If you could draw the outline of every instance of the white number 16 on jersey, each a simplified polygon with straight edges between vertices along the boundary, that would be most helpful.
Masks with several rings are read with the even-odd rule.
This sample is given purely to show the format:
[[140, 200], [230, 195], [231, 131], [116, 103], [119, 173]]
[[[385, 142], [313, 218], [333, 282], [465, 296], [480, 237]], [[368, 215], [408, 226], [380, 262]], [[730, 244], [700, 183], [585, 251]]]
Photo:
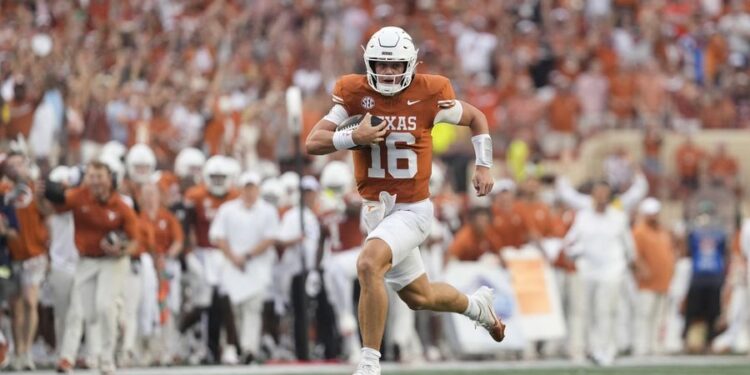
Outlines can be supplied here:
[[[412, 146], [415, 142], [415, 137], [410, 133], [391, 133], [386, 137], [385, 142], [388, 172], [393, 178], [402, 179], [413, 178], [417, 172], [417, 155], [412, 149], [398, 149], [395, 144], [400, 142]], [[368, 177], [373, 178], [385, 178], [386, 171], [381, 165], [381, 145], [370, 145], [371, 151], [372, 166], [368, 169]], [[402, 169], [398, 167], [398, 159], [403, 159], [407, 160], [407, 167]]]

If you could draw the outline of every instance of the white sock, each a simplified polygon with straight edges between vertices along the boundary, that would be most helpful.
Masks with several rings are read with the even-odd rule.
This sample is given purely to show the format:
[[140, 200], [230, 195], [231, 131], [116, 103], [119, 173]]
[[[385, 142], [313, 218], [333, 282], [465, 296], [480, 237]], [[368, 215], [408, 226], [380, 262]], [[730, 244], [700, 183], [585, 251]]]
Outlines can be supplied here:
[[463, 315], [467, 316], [469, 318], [474, 321], [478, 320], [480, 313], [480, 308], [477, 302], [473, 296], [471, 295], [466, 295], [466, 296], [468, 300], [468, 305], [466, 311], [463, 312]]
[[375, 365], [379, 365], [379, 361], [381, 357], [381, 353], [377, 350], [370, 348], [366, 347], [362, 347], [361, 352], [361, 360], [363, 363], [367, 363]]

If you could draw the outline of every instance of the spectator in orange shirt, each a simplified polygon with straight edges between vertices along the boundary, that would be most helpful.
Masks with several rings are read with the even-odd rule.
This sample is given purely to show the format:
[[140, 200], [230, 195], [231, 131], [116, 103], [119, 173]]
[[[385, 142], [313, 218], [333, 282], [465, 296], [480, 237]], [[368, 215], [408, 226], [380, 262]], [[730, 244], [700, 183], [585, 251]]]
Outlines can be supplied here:
[[618, 72], [610, 78], [609, 89], [610, 99], [609, 101], [610, 109], [615, 116], [618, 127], [629, 127], [633, 120], [634, 116], [636, 87], [633, 70], [631, 66], [620, 67]]
[[677, 166], [677, 170], [681, 188], [691, 191], [697, 190], [699, 186], [699, 179], [701, 164], [701, 160], [705, 157], [705, 152], [695, 144], [690, 136], [686, 137], [684, 142], [677, 150], [675, 156], [675, 162]]
[[508, 247], [518, 248], [527, 243], [529, 230], [523, 216], [519, 205], [516, 200], [515, 185], [511, 180], [505, 179], [495, 182], [492, 194], [493, 232], [498, 238], [501, 248]]
[[633, 234], [637, 255], [635, 263], [635, 276], [639, 287], [635, 327], [634, 354], [641, 355], [658, 354], [662, 347], [659, 341], [659, 334], [664, 327], [667, 303], [667, 294], [674, 270], [676, 260], [675, 251], [670, 232], [659, 223], [659, 215], [661, 207], [660, 202], [653, 198], [647, 198], [641, 204], [639, 210], [642, 218], [633, 230]]
[[735, 186], [738, 170], [738, 164], [736, 159], [727, 152], [726, 144], [722, 142], [716, 145], [715, 151], [710, 157], [708, 163], [708, 171], [712, 180], [719, 182], [719, 181], [728, 188], [732, 188]]
[[539, 198], [540, 184], [539, 178], [532, 175], [523, 183], [523, 193], [518, 201], [517, 206], [528, 229], [531, 240], [540, 240], [544, 238], [555, 237], [563, 237], [561, 236], [556, 236], [552, 213], [549, 206]]
[[558, 156], [562, 151], [572, 151], [576, 144], [576, 134], [578, 130], [578, 123], [581, 110], [581, 106], [579, 100], [573, 92], [570, 79], [562, 75], [558, 75], [556, 79], [556, 93], [549, 105], [548, 118], [550, 130], [543, 138], [542, 143], [545, 155], [549, 157]]
[[486, 253], [497, 253], [500, 249], [500, 243], [491, 228], [492, 222], [492, 216], [489, 209], [482, 207], [475, 207], [470, 210], [469, 215], [468, 222], [462, 226], [456, 235], [448, 250], [449, 255], [447, 260], [456, 259], [460, 261], [476, 261]]
[[35, 370], [34, 361], [31, 357], [30, 348], [36, 336], [39, 319], [37, 307], [40, 287], [45, 278], [48, 264], [47, 255], [48, 234], [43, 210], [45, 206], [39, 202], [34, 192], [30, 175], [30, 161], [26, 156], [18, 153], [11, 153], [4, 162], [5, 174], [11, 184], [10, 190], [4, 197], [7, 203], [14, 207], [18, 225], [18, 235], [8, 240], [8, 245], [13, 262], [13, 275], [18, 288], [15, 295], [11, 296], [10, 303], [13, 321], [13, 330], [15, 358], [14, 368]]

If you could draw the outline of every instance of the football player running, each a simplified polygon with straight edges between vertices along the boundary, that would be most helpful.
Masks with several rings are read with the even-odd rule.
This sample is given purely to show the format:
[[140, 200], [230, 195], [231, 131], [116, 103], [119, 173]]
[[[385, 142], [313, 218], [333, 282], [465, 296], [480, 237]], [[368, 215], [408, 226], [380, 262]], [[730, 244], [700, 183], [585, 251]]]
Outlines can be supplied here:
[[[358, 190], [363, 199], [363, 218], [368, 234], [357, 262], [357, 272], [361, 287], [359, 318], [363, 344], [360, 362], [354, 375], [380, 375], [380, 346], [386, 320], [388, 301], [384, 280], [411, 309], [462, 313], [486, 329], [495, 341], [503, 340], [505, 326], [493, 311], [493, 291], [484, 286], [471, 295], [465, 295], [451, 285], [428, 281], [418, 247], [429, 235], [433, 212], [428, 183], [431, 172], [432, 147], [431, 130], [434, 124], [444, 122], [470, 127], [476, 156], [476, 167], [472, 181], [478, 196], [484, 196], [492, 190], [493, 180], [490, 171], [492, 164], [492, 141], [489, 135], [486, 117], [475, 107], [456, 98], [449, 80], [441, 76], [415, 73], [418, 52], [409, 35], [399, 27], [384, 27], [375, 33], [363, 49], [367, 75], [347, 75], [340, 78], [333, 89], [333, 106], [329, 113], [317, 123], [306, 141], [308, 154], [322, 155], [353, 148], [354, 171]], [[352, 115], [364, 115], [357, 128], [336, 131], [337, 126]], [[385, 120], [376, 125], [371, 122], [373, 114]]]

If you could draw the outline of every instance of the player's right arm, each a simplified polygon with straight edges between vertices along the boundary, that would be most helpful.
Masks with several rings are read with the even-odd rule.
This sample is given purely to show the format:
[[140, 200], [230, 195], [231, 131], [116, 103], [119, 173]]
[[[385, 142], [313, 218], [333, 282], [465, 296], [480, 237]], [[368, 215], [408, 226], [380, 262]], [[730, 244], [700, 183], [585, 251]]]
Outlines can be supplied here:
[[376, 143], [383, 141], [387, 131], [385, 128], [387, 123], [384, 121], [375, 126], [371, 125], [371, 114], [367, 113], [360, 122], [359, 126], [348, 134], [342, 134], [337, 136], [341, 139], [335, 139], [334, 135], [337, 124], [329, 119], [330, 113], [317, 123], [306, 140], [306, 149], [308, 154], [313, 155], [326, 155], [344, 149], [348, 149], [355, 146]]
[[332, 153], [344, 149], [348, 149], [360, 145], [364, 145], [381, 141], [385, 135], [385, 121], [375, 127], [370, 126], [370, 113], [366, 114], [361, 121], [359, 126], [354, 131], [335, 133], [336, 127], [350, 116], [351, 111], [344, 98], [350, 97], [344, 93], [345, 79], [342, 78], [337, 81], [333, 89], [332, 98], [334, 105], [326, 116], [324, 117], [316, 124], [306, 140], [306, 150], [309, 155], [323, 155]]
[[333, 144], [333, 136], [337, 125], [323, 117], [314, 127], [308, 136], [305, 144], [307, 153], [311, 155], [325, 155], [337, 151]]

